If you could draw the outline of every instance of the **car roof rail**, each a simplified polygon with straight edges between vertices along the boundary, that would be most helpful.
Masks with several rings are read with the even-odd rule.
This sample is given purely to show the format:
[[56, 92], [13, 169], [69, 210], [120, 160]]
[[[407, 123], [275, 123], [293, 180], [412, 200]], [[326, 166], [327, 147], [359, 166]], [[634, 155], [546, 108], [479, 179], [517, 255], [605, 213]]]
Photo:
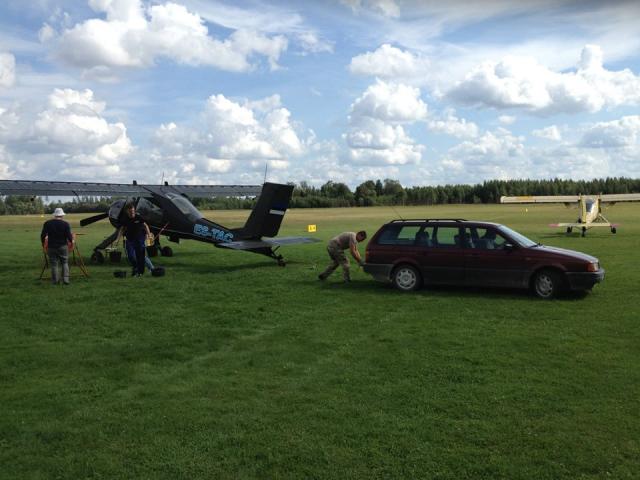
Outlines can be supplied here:
[[455, 218], [435, 218], [427, 219], [421, 218], [423, 219], [399, 219], [393, 220], [389, 223], [404, 222], [418, 222], [443, 221], [448, 221], [461, 222], [468, 221], [467, 219]]
[[426, 221], [454, 221], [459, 222], [468, 221], [467, 219], [457, 218], [434, 218], [430, 219], [426, 219]]

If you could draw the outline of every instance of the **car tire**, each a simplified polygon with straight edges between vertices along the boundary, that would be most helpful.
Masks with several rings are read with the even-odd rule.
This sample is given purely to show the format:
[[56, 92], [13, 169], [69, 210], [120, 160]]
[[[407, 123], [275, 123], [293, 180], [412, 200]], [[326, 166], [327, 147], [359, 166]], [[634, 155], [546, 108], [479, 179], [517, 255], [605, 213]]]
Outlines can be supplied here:
[[537, 297], [546, 300], [554, 298], [562, 290], [563, 284], [560, 274], [553, 270], [542, 270], [536, 273], [533, 278], [532, 287], [533, 291]]
[[393, 270], [392, 279], [393, 284], [399, 291], [414, 291], [420, 288], [422, 284], [422, 279], [418, 269], [410, 265], [405, 264], [397, 267]]

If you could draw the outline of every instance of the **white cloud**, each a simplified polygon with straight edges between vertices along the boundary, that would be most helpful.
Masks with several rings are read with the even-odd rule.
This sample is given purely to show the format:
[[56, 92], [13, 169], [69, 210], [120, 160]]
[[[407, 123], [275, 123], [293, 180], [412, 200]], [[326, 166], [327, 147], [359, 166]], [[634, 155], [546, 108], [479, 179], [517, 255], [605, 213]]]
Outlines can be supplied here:
[[556, 125], [552, 125], [541, 129], [537, 129], [532, 131], [532, 135], [541, 138], [554, 141], [558, 141], [562, 140], [562, 136], [560, 130]]
[[620, 119], [608, 122], [599, 122], [589, 128], [584, 134], [579, 143], [580, 146], [590, 148], [605, 148], [638, 147], [640, 138], [640, 116], [636, 115], [632, 116], [625, 116]]
[[503, 128], [499, 128], [492, 132], [487, 132], [478, 138], [464, 141], [448, 150], [440, 159], [423, 166], [419, 174], [437, 184], [452, 183], [476, 183], [491, 179], [504, 179], [520, 177], [523, 172], [532, 173], [531, 164], [524, 145], [524, 138], [515, 136]]
[[13, 110], [0, 110], [0, 141], [9, 156], [21, 160], [10, 163], [12, 169], [17, 175], [41, 178], [70, 178], [74, 179], [89, 178], [95, 179], [118, 177], [121, 171], [121, 163], [133, 149], [124, 124], [119, 122], [111, 124], [101, 115], [105, 108], [104, 102], [95, 101], [92, 90], [77, 91], [70, 89], [55, 89], [48, 98], [48, 105], [40, 107], [35, 113], [17, 106]]
[[392, 46], [388, 44], [384, 44], [375, 51], [362, 54], [352, 58], [349, 68], [351, 73], [356, 74], [374, 76], [386, 79], [392, 79], [424, 77], [428, 74], [430, 63], [428, 59], [411, 53]]
[[595, 123], [587, 127], [578, 141], [570, 142], [556, 137], [562, 132], [564, 137], [575, 137], [580, 131], [568, 131], [567, 125], [561, 128], [554, 125], [537, 131], [541, 134], [547, 135], [555, 142], [544, 145], [527, 146], [523, 137], [519, 137], [502, 128], [486, 133], [473, 141], [465, 141], [451, 148], [437, 160], [419, 167], [418, 175], [436, 184], [453, 183], [475, 183], [491, 179], [536, 178], [590, 179], [618, 175], [633, 177], [640, 175], [640, 135], [640, 116], [626, 116], [612, 121]]
[[334, 50], [334, 45], [330, 42], [322, 39], [318, 37], [317, 33], [312, 31], [304, 31], [296, 35], [296, 39], [302, 48], [305, 52], [317, 53], [324, 52], [332, 53]]
[[420, 89], [401, 84], [389, 83], [379, 80], [371, 86], [351, 105], [351, 116], [356, 117], [370, 117], [384, 121], [401, 123], [406, 122], [413, 122], [425, 119], [427, 115], [427, 105], [420, 99]]
[[424, 147], [416, 144], [412, 138], [405, 132], [403, 125], [409, 125], [425, 119], [427, 115], [427, 105], [420, 99], [420, 89], [400, 84], [390, 84], [379, 80], [371, 86], [352, 104], [349, 119], [349, 131], [344, 137], [349, 147], [349, 160], [362, 164], [379, 165], [420, 163]]
[[507, 115], [500, 115], [498, 118], [499, 123], [503, 125], [511, 125], [515, 122], [517, 118], [515, 116]]
[[350, 7], [355, 14], [361, 11], [370, 11], [374, 13], [379, 14], [385, 17], [396, 18], [400, 16], [400, 9], [395, 0], [341, 0], [342, 3]]
[[524, 151], [524, 146], [522, 142], [523, 138], [514, 136], [508, 131], [499, 127], [495, 132], [487, 132], [475, 141], [465, 141], [450, 150], [451, 154], [460, 156], [469, 159], [481, 159], [480, 162], [490, 156], [503, 157], [516, 157], [522, 155]]
[[49, 25], [50, 24], [45, 23], [38, 32], [38, 38], [41, 43], [45, 43], [54, 38], [55, 38], [56, 34], [55, 30]]
[[13, 86], [15, 82], [15, 58], [12, 54], [0, 52], [0, 87], [5, 87], [7, 88]]
[[463, 118], [459, 118], [455, 116], [455, 110], [451, 109], [447, 109], [444, 113], [444, 118], [429, 120], [426, 127], [431, 131], [437, 133], [442, 133], [459, 138], [474, 138], [478, 136], [479, 128], [474, 122], [469, 122]]
[[508, 57], [499, 62], [486, 62], [473, 70], [449, 92], [450, 98], [465, 104], [499, 108], [519, 108], [539, 114], [594, 112], [623, 105], [636, 105], [640, 103], [640, 78], [627, 69], [619, 71], [607, 71], [602, 64], [602, 53], [599, 47], [588, 44], [583, 50], [581, 59], [576, 72], [562, 73], [553, 72], [532, 58], [522, 57]]
[[10, 160], [4, 146], [0, 144], [0, 179], [9, 179], [13, 176], [9, 165]]
[[98, 13], [105, 14], [106, 19], [94, 18], [64, 30], [58, 39], [57, 54], [68, 63], [87, 69], [130, 67], [141, 68], [153, 65], [156, 59], [163, 57], [186, 65], [205, 65], [229, 71], [244, 72], [253, 69], [257, 66], [255, 59], [260, 56], [266, 59], [271, 69], [277, 69], [279, 56], [287, 49], [287, 39], [280, 35], [268, 36], [256, 31], [236, 30], [223, 41], [210, 36], [202, 18], [181, 5], [169, 2], [144, 9], [140, 0], [90, 0], [90, 6]]
[[155, 133], [152, 157], [157, 164], [170, 173], [169, 178], [187, 181], [191, 178], [213, 179], [222, 174], [230, 174], [241, 171], [252, 172], [263, 171], [265, 164], [275, 170], [287, 168], [291, 160], [300, 157], [307, 149], [313, 137], [302, 140], [291, 120], [291, 113], [283, 107], [278, 94], [256, 101], [234, 101], [219, 93], [209, 97], [198, 119], [190, 125], [162, 124]]

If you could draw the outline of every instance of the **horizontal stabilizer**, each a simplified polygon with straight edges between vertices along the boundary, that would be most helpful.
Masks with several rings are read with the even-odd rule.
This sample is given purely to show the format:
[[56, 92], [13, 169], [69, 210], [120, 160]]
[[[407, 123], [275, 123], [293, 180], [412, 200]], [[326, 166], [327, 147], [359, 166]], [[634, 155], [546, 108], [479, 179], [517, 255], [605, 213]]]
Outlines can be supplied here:
[[260, 240], [243, 240], [231, 242], [218, 243], [216, 246], [224, 248], [229, 248], [239, 250], [251, 250], [261, 248], [265, 248], [281, 246], [285, 245], [302, 244], [315, 243], [321, 241], [317, 239], [306, 237], [278, 237], [274, 238], [264, 238]]

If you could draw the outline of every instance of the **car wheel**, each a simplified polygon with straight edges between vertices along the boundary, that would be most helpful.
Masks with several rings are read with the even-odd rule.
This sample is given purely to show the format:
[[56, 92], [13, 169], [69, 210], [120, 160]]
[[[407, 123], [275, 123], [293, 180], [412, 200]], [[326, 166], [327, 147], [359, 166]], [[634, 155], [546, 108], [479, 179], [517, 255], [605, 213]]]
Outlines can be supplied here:
[[540, 299], [553, 299], [558, 293], [563, 285], [559, 273], [551, 270], [542, 270], [536, 274], [533, 280], [533, 291]]
[[402, 291], [410, 291], [417, 290], [421, 285], [421, 277], [417, 269], [410, 265], [401, 265], [394, 270], [392, 278], [392, 282], [396, 288]]

